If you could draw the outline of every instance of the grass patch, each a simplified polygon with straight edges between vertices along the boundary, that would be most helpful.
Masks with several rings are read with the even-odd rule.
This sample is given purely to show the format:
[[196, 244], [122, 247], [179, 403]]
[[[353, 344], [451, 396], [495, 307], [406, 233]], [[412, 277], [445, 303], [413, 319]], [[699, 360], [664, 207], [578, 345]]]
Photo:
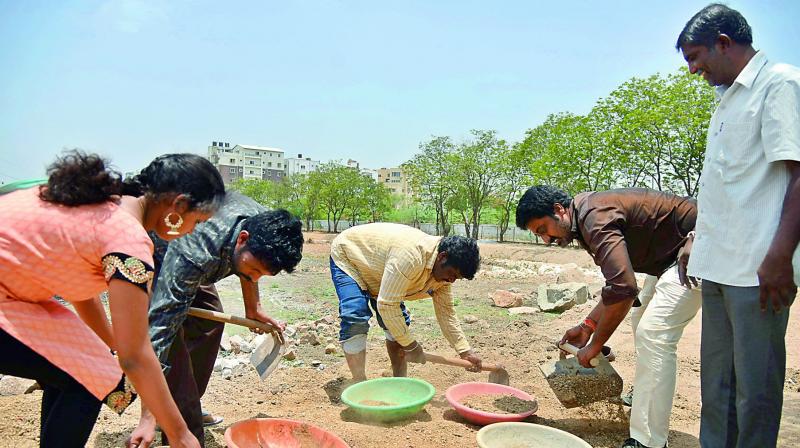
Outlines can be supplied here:
[[338, 306], [338, 298], [336, 295], [335, 289], [333, 285], [323, 285], [319, 286], [314, 286], [307, 289], [308, 296], [309, 294], [312, 300], [320, 300], [327, 303], [334, 304]]

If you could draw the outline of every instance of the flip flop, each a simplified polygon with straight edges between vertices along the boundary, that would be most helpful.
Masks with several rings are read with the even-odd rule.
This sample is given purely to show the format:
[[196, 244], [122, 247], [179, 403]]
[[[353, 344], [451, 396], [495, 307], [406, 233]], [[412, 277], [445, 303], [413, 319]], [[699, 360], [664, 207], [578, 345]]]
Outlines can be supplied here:
[[220, 416], [216, 416], [206, 411], [202, 411], [203, 422], [203, 426], [206, 427], [214, 426], [223, 422], [224, 418]]

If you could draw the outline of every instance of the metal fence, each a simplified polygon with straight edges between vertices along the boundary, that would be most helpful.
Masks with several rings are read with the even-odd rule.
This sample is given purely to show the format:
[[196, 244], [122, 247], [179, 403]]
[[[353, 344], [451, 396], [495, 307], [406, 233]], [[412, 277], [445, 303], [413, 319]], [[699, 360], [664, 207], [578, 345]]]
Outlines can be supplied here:
[[[541, 243], [541, 239], [529, 231], [519, 229], [511, 223], [509, 228], [505, 231], [503, 241], [518, 242]], [[485, 240], [500, 241], [500, 226], [492, 224], [481, 224], [479, 228], [478, 235], [478, 240]], [[311, 228], [306, 228], [305, 230], [321, 231], [328, 232], [328, 221], [324, 220], [315, 220], [311, 222]], [[421, 223], [415, 226], [424, 232], [432, 235], [436, 235], [436, 225], [433, 223]], [[464, 225], [452, 224], [450, 234], [453, 235], [466, 235]], [[350, 222], [342, 220], [338, 222], [337, 233], [352, 227]], [[368, 221], [359, 221], [356, 225], [366, 224]], [[330, 222], [330, 229], [333, 230], [333, 222]]]

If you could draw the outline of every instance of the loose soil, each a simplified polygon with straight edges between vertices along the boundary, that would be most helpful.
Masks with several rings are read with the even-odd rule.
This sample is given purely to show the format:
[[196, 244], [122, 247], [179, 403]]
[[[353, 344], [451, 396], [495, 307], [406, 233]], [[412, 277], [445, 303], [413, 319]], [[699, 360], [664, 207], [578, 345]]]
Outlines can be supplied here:
[[555, 372], [548, 377], [547, 381], [553, 392], [565, 407], [570, 408], [587, 405], [598, 401], [617, 398], [621, 395], [623, 387], [622, 379], [615, 375], [601, 375], [598, 370], [582, 368], [575, 359], [571, 359], [560, 362], [561, 368], [557, 368]]
[[525, 400], [512, 395], [503, 394], [499, 395], [476, 394], [466, 396], [461, 399], [460, 403], [472, 409], [480, 411], [498, 414], [520, 414], [536, 410], [538, 405], [536, 401]]
[[[572, 409], [563, 408], [537, 366], [559, 359], [554, 343], [566, 330], [582, 320], [594, 304], [594, 300], [558, 315], [549, 313], [509, 316], [507, 310], [492, 307], [486, 295], [496, 289], [513, 289], [529, 297], [543, 283], [578, 281], [590, 284], [593, 293], [602, 281], [598, 270], [584, 251], [522, 244], [481, 244], [482, 268], [473, 281], [461, 280], [452, 285], [458, 316], [476, 315], [478, 322], [461, 324], [473, 347], [486, 362], [503, 363], [510, 374], [511, 385], [535, 396], [540, 409], [525, 421], [551, 426], [575, 434], [596, 448], [618, 448], [628, 436], [627, 409], [607, 400]], [[297, 361], [284, 362], [263, 382], [249, 366], [228, 380], [215, 373], [202, 400], [204, 409], [226, 418], [222, 424], [207, 429], [205, 444], [208, 448], [224, 447], [224, 429], [241, 420], [262, 417], [290, 418], [314, 424], [338, 435], [354, 448], [463, 448], [476, 446], [475, 433], [481, 428], [465, 421], [449, 404], [443, 394], [450, 385], [471, 381], [486, 381], [489, 375], [431, 363], [409, 366], [409, 375], [426, 380], [436, 388], [436, 396], [420, 413], [405, 421], [384, 424], [360, 421], [338, 398], [351, 377], [340, 351], [325, 355], [325, 343], [316, 346], [302, 345], [296, 347]], [[291, 323], [337, 315], [338, 307], [328, 268], [331, 234], [313, 233], [304, 248], [304, 257], [294, 274], [261, 279], [261, 300], [266, 311]], [[686, 328], [678, 349], [678, 376], [668, 445], [672, 448], [698, 447], [700, 402], [699, 357], [701, 315], [697, 316]], [[0, 447], [38, 447], [40, 390], [30, 394], [0, 397]], [[786, 340], [788, 370], [779, 447], [800, 447], [800, 314], [796, 310], [791, 315]], [[139, 406], [133, 405], [121, 417], [103, 408], [87, 446], [94, 448], [120, 448], [139, 420]], [[426, 351], [449, 356], [455, 354], [440, 334], [430, 299], [407, 303], [413, 317], [411, 329]], [[630, 322], [623, 322], [608, 344], [618, 356], [612, 365], [626, 382], [625, 391], [634, 378], [635, 356]], [[381, 331], [374, 328], [369, 335], [367, 375], [374, 379], [391, 371]], [[243, 310], [239, 280], [231, 277], [217, 284], [227, 313], [241, 314]], [[243, 333], [243, 329], [228, 325], [225, 331]], [[313, 360], [322, 362], [319, 367], [310, 367]], [[335, 326], [329, 336], [336, 339]]]
[[391, 403], [382, 401], [372, 400], [361, 400], [363, 401], [359, 401], [359, 404], [367, 406], [385, 407], [390, 406], [395, 406], [395, 403]]

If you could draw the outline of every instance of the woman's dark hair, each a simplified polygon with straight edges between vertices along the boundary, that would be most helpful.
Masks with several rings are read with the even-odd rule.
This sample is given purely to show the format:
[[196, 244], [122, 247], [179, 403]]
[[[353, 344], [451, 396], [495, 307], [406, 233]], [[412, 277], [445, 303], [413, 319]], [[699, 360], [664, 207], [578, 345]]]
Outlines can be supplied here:
[[223, 181], [217, 169], [207, 160], [195, 154], [170, 154], [159, 156], [138, 174], [123, 181], [119, 172], [108, 168], [108, 161], [96, 154], [88, 154], [78, 150], [72, 150], [57, 159], [47, 170], [48, 183], [40, 189], [40, 198], [45, 201], [71, 206], [101, 203], [116, 195], [128, 195], [135, 196], [150, 195], [156, 198], [162, 194], [173, 193], [183, 194], [188, 198], [189, 209], [199, 209], [203, 211], [214, 211], [221, 204], [225, 193]]
[[248, 232], [249, 236], [245, 243], [245, 248], [269, 269], [273, 275], [283, 271], [291, 273], [302, 258], [303, 239], [301, 222], [294, 216], [286, 210], [281, 209], [272, 211], [263, 212], [248, 218], [244, 222], [242, 229]]
[[538, 185], [530, 188], [526, 191], [520, 199], [516, 209], [516, 225], [521, 229], [526, 230], [528, 222], [532, 219], [536, 219], [548, 216], [554, 216], [554, 207], [556, 203], [560, 204], [565, 208], [569, 207], [573, 199], [564, 191], [548, 185]]
[[686, 24], [679, 36], [675, 48], [680, 51], [685, 45], [702, 45], [708, 48], [712, 48], [721, 34], [725, 34], [737, 44], [747, 45], [752, 44], [752, 33], [751, 28], [744, 17], [737, 11], [723, 4], [714, 3], [707, 6], [694, 15]]
[[464, 279], [472, 280], [479, 268], [480, 262], [479, 249], [476, 241], [470, 238], [458, 235], [443, 237], [440, 241], [437, 249], [437, 253], [446, 252], [447, 256], [444, 266], [450, 266], [456, 268]]

